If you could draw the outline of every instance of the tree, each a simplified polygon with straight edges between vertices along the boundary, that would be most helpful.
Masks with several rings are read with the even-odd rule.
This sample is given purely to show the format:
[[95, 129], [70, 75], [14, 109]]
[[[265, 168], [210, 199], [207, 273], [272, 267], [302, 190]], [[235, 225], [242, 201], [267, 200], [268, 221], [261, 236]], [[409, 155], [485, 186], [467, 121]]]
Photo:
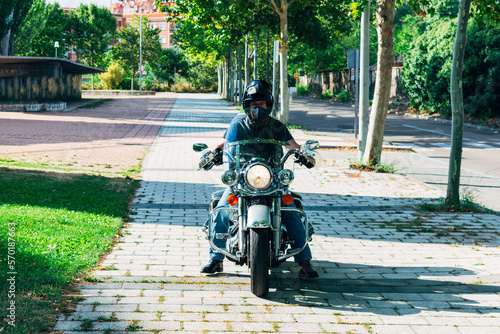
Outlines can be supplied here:
[[451, 70], [450, 85], [452, 116], [452, 130], [448, 180], [446, 202], [447, 206], [459, 205], [460, 201], [459, 187], [460, 185], [460, 172], [462, 155], [463, 133], [463, 123], [464, 113], [462, 83], [462, 75], [464, 58], [467, 35], [467, 28], [470, 10], [471, 0], [461, 0], [459, 8], [458, 22], [456, 36], [453, 51], [453, 57]]
[[116, 89], [122, 81], [123, 79], [122, 73], [120, 67], [116, 64], [114, 64], [110, 66], [109, 65], [108, 72], [100, 74], [99, 77], [104, 83], [105, 87], [108, 89]]
[[28, 13], [19, 28], [14, 40], [14, 54], [18, 55], [29, 52], [32, 44], [39, 36], [45, 27], [49, 16], [49, 10], [53, 6], [47, 6], [44, 0], [34, 0], [34, 1]]
[[[471, 4], [471, 0], [460, 0], [457, 29], [453, 52], [453, 59], [451, 68], [450, 85], [452, 116], [452, 131], [448, 181], [447, 188], [446, 205], [450, 207], [455, 207], [460, 206], [460, 196], [459, 192], [460, 182], [460, 172], [462, 155], [463, 133], [464, 106], [462, 86], [464, 58], [467, 40], [467, 29]], [[496, 0], [485, 0], [477, 3], [477, 7], [475, 13], [481, 17], [488, 18], [493, 21], [500, 22], [500, 9]]]
[[70, 28], [67, 14], [61, 9], [57, 3], [53, 4], [47, 4], [43, 1], [36, 1], [30, 10], [24, 22], [19, 28], [19, 33], [15, 41], [15, 46], [16, 54], [22, 56], [30, 56], [55, 57], [54, 41], [58, 41], [60, 46], [58, 52], [58, 57], [62, 58], [71, 44], [71, 38], [68, 32]]
[[116, 34], [116, 20], [108, 9], [104, 7], [99, 7], [93, 4], [89, 6], [82, 4], [75, 11], [71, 11], [69, 15], [69, 19], [71, 23], [71, 35], [79, 62], [83, 59], [88, 65], [101, 68], [105, 67], [105, 56], [108, 50], [110, 44], [114, 41]]
[[173, 48], [167, 48], [161, 50], [161, 55], [152, 67], [152, 71], [157, 78], [166, 82], [171, 86], [174, 82], [174, 68], [177, 72], [186, 73], [189, 66], [188, 62], [183, 53]]
[[377, 76], [375, 86], [375, 93], [370, 116], [370, 120], [365, 151], [362, 160], [363, 164], [375, 165], [379, 163], [382, 151], [383, 137], [389, 102], [391, 83], [392, 68], [394, 60], [394, 46], [393, 42], [394, 24], [395, 0], [380, 0], [376, 12], [376, 23], [378, 38]]
[[[118, 35], [119, 39], [118, 43], [113, 47], [112, 52], [113, 59], [119, 62], [126, 72], [131, 74], [132, 80], [132, 90], [133, 88], [133, 80], [139, 64], [139, 18], [136, 14], [131, 24], [127, 24], [125, 28], [121, 29]], [[156, 59], [160, 58], [161, 46], [159, 39], [159, 29], [151, 29], [148, 18], [142, 18], [142, 49], [143, 59], [145, 63], [154, 64]]]
[[29, 11], [34, 0], [10, 0], [0, 2], [0, 55], [8, 56], [12, 56], [14, 51], [14, 40], [19, 28]]

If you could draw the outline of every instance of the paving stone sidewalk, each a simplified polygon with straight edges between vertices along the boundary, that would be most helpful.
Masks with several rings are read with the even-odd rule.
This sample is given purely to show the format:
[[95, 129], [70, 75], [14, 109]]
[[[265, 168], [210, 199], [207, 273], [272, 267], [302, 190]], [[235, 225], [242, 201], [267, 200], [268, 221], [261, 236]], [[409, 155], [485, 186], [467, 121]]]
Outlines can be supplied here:
[[[212, 94], [180, 94], [144, 162], [143, 180], [134, 205], [133, 218], [122, 239], [102, 263], [103, 270], [94, 271], [93, 276], [101, 281], [82, 286], [83, 299], [73, 314], [60, 318], [55, 329], [66, 333], [208, 333], [482, 333], [500, 333], [500, 237], [500, 217], [490, 214], [438, 214], [415, 211], [415, 205], [442, 196], [441, 192], [398, 174], [362, 173], [349, 169], [347, 162], [327, 160], [324, 166], [313, 170], [297, 167], [293, 190], [303, 193], [306, 209], [317, 231], [312, 241], [313, 263], [320, 274], [319, 279], [302, 280], [297, 278], [297, 266], [290, 260], [271, 272], [271, 291], [266, 298], [255, 297], [250, 292], [248, 269], [226, 261], [224, 273], [206, 276], [198, 272], [208, 259], [208, 244], [201, 229], [206, 218], [209, 194], [222, 187], [220, 180], [221, 166], [207, 172], [193, 169], [196, 154], [191, 149], [193, 142], [217, 143], [237, 110]], [[299, 143], [312, 138], [300, 130], [292, 130]], [[342, 138], [321, 138], [330, 142], [342, 141]]]

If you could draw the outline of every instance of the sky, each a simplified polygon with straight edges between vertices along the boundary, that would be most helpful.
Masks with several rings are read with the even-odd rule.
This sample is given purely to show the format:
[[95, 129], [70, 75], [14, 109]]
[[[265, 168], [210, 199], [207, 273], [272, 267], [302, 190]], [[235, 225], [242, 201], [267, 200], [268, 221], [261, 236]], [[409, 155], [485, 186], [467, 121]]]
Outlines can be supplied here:
[[47, 3], [53, 3], [58, 2], [60, 6], [61, 7], [65, 7], [76, 8], [82, 3], [87, 5], [93, 3], [99, 6], [102, 6], [109, 7], [111, 3], [111, 0], [46, 0]]

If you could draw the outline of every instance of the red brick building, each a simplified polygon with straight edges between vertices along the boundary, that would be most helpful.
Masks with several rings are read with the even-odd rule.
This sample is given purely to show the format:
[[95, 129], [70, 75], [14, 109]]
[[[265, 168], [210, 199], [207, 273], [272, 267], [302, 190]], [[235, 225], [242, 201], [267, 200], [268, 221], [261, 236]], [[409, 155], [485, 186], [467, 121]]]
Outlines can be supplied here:
[[[147, 17], [149, 20], [152, 28], [158, 28], [160, 31], [159, 36], [162, 47], [165, 48], [173, 47], [172, 35], [174, 31], [175, 25], [172, 23], [167, 23], [165, 18], [169, 15], [161, 12], [154, 4], [155, 0], [141, 0], [137, 1], [116, 0], [112, 0], [110, 10], [117, 20], [117, 26], [119, 30], [126, 25], [128, 20], [132, 20], [135, 15], [140, 15], [142, 12], [143, 18]], [[170, 2], [165, 2], [163, 3], [167, 4]]]
[[[141, 16], [140, 15], [142, 11], [143, 18], [147, 17], [149, 19], [151, 28], [157, 28], [160, 30], [159, 35], [160, 43], [163, 48], [169, 48], [173, 47], [173, 43], [172, 36], [174, 32], [175, 26], [173, 23], [167, 23], [165, 18], [169, 15], [161, 12], [154, 4], [155, 0], [138, 0], [134, 1], [122, 0], [110, 0], [110, 6], [108, 8], [117, 21], [117, 29], [119, 30], [127, 25], [127, 20], [131, 21], [135, 15]], [[73, 52], [73, 47], [71, 47], [67, 54], [68, 60], [77, 61], [76, 53]], [[65, 7], [61, 8], [68, 12], [76, 8]], [[168, 4], [176, 1], [166, 1], [162, 4]]]

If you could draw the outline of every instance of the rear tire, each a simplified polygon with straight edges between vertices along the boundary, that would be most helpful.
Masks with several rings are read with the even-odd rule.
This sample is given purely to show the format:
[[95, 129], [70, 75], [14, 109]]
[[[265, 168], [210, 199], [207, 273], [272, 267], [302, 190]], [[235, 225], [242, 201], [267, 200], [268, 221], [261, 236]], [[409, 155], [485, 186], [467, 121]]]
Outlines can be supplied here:
[[250, 251], [249, 255], [251, 283], [251, 292], [258, 297], [265, 296], [269, 290], [269, 230], [266, 228], [260, 228], [258, 229], [250, 229]]

